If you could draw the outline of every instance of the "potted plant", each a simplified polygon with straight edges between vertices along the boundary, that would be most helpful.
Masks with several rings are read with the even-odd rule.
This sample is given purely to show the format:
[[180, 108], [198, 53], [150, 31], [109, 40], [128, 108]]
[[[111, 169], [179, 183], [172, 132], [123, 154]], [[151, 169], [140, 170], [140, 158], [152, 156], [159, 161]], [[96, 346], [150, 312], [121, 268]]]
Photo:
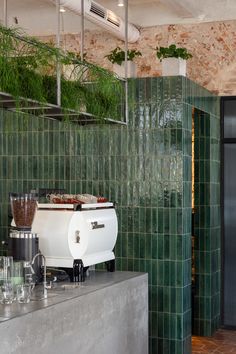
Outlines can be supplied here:
[[[123, 50], [118, 46], [107, 55], [105, 56], [113, 65], [113, 69], [116, 74], [121, 77], [125, 77], [125, 51]], [[134, 77], [136, 77], [137, 73], [136, 64], [133, 62], [134, 58], [139, 57], [137, 56], [142, 56], [141, 52], [135, 49], [131, 49], [127, 50], [127, 78]]]
[[162, 75], [165, 76], [171, 76], [180, 75], [185, 76], [186, 74], [186, 60], [192, 58], [192, 54], [188, 52], [186, 48], [181, 47], [177, 48], [175, 44], [172, 44], [168, 47], [156, 47], [156, 53], [157, 57], [162, 63]]

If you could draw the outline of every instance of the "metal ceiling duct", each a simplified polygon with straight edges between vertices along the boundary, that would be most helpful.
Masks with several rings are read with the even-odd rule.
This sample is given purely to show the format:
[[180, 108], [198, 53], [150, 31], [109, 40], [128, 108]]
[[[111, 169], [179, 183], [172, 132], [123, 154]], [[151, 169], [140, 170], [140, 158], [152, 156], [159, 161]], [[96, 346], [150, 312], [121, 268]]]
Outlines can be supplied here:
[[[125, 40], [125, 21], [110, 10], [105, 8], [99, 4], [93, 1], [89, 0], [84, 0], [84, 16], [89, 20], [102, 27], [120, 39]], [[81, 7], [81, 0], [61, 0], [59, 5], [81, 15], [82, 10]], [[140, 37], [140, 33], [138, 29], [132, 24], [128, 23], [128, 28], [127, 42], [133, 43], [137, 41]]]

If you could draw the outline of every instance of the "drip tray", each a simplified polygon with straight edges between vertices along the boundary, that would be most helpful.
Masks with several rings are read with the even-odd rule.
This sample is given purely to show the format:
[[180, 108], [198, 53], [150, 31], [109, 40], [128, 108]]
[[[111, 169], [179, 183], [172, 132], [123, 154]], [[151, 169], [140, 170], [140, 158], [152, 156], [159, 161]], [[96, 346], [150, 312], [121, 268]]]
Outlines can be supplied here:
[[34, 293], [31, 297], [31, 301], [39, 301], [46, 300], [59, 295], [58, 293], [52, 292], [48, 292], [47, 297], [48, 298], [44, 298], [43, 295], [44, 294], [35, 294], [34, 296]]
[[74, 289], [79, 287], [79, 284], [75, 283], [76, 284], [65, 284], [60, 286], [61, 290], [69, 290]]

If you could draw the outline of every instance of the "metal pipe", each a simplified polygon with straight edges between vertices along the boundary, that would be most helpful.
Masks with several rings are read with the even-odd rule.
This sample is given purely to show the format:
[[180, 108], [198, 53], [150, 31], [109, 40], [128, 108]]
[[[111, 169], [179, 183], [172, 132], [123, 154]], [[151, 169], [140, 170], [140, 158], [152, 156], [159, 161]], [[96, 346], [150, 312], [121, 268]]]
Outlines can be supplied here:
[[128, 57], [127, 59], [128, 45], [128, 0], [125, 0], [125, 79], [127, 79], [127, 61]]
[[8, 0], [4, 0], [4, 26], [7, 27], [8, 27], [8, 5], [7, 7], [8, 3]]
[[81, 61], [85, 60], [84, 59], [84, 0], [81, 0], [81, 42], [80, 49]]
[[[61, 104], [61, 65], [58, 59], [57, 62], [56, 69], [57, 87], [57, 105], [60, 106]], [[57, 48], [60, 48], [60, 0], [57, 0], [56, 3], [56, 9], [57, 21], [57, 25], [56, 42]]]
[[128, 89], [127, 72], [127, 64], [128, 42], [128, 0], [125, 0], [125, 121], [128, 125], [128, 111], [129, 113], [128, 106]]

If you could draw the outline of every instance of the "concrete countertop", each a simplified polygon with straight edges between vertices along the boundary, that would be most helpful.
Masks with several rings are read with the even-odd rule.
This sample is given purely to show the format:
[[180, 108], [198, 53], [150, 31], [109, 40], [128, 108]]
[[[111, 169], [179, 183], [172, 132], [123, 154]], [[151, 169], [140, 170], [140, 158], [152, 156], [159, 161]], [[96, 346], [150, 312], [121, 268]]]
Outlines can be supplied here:
[[[112, 273], [101, 271], [91, 271], [84, 283], [77, 284], [73, 283], [57, 283], [54, 288], [48, 291], [48, 298], [43, 300], [31, 301], [27, 304], [14, 303], [9, 305], [0, 305], [0, 335], [1, 339], [0, 354], [66, 354], [148, 354], [148, 273], [116, 272]], [[42, 286], [35, 287], [33, 296], [43, 297]]]
[[90, 271], [88, 276], [83, 283], [69, 283], [61, 282], [53, 284], [53, 288], [48, 290], [48, 299], [42, 299], [43, 293], [42, 286], [38, 284], [35, 288], [32, 295], [32, 300], [27, 304], [20, 304], [16, 301], [8, 305], [4, 305], [0, 304], [0, 324], [14, 318], [22, 316], [60, 303], [83, 296], [85, 296], [89, 294], [128, 280], [137, 277], [147, 277], [147, 273], [129, 272], [121, 272], [117, 271], [112, 273], [101, 271]]

